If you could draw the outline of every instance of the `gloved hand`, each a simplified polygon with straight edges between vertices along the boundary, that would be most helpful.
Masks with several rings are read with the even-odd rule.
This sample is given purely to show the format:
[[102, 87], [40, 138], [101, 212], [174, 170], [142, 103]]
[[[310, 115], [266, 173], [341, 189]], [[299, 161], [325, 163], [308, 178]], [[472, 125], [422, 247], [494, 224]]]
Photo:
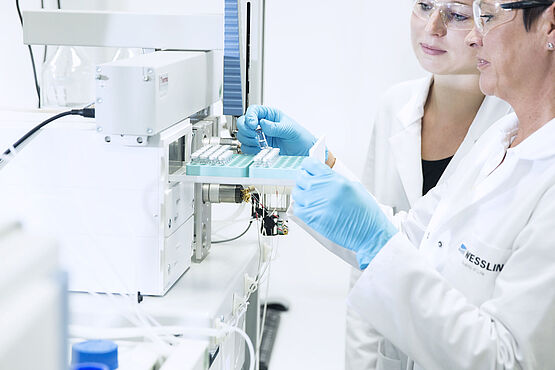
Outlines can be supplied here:
[[306, 158], [302, 164], [302, 174], [298, 177], [292, 196], [295, 202], [293, 210], [296, 216], [316, 231], [331, 241], [356, 253], [357, 260], [361, 269], [365, 269], [377, 254], [398, 231], [382, 211], [374, 199], [360, 183], [348, 180], [325, 165], [312, 158]]
[[237, 123], [238, 129], [237, 139], [242, 143], [242, 151], [246, 154], [255, 154], [260, 151], [256, 131], [257, 127], [260, 125], [270, 147], [280, 148], [280, 155], [301, 156], [308, 156], [310, 148], [315, 144], [316, 138], [308, 131], [282, 112], [278, 110], [264, 106], [259, 106], [255, 105], [248, 108], [246, 114], [238, 119]]

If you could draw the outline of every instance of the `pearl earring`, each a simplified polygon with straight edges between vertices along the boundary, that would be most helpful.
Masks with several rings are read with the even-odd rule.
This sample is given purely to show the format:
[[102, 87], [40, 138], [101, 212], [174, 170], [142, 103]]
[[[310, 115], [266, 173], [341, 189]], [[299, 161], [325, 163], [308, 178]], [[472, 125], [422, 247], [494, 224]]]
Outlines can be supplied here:
[[553, 50], [555, 49], [555, 45], [553, 43], [549, 42], [548, 41], [547, 46], [549, 50]]

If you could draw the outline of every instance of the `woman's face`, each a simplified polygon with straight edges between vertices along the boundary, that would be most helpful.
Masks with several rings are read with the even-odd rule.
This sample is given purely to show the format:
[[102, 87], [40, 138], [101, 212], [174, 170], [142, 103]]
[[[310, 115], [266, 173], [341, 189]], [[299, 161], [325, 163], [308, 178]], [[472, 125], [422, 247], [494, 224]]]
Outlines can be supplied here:
[[[465, 46], [465, 38], [471, 29], [466, 30], [448, 29], [445, 24], [442, 16], [438, 10], [434, 10], [429, 19], [425, 20], [418, 16], [413, 12], [411, 18], [411, 33], [412, 45], [416, 56], [421, 66], [426, 70], [434, 74], [444, 75], [453, 74], [479, 74], [476, 65], [476, 51]], [[457, 1], [453, 0], [454, 2], [463, 4], [472, 7], [472, 1], [468, 0], [461, 0]], [[416, 6], [420, 6], [417, 0]]]
[[550, 63], [546, 48], [546, 31], [541, 18], [533, 24], [530, 31], [526, 31], [521, 10], [512, 10], [517, 13], [513, 20], [488, 31], [485, 36], [481, 34], [475, 29], [467, 36], [467, 45], [477, 51], [477, 66], [480, 72], [480, 88], [484, 94], [497, 96], [508, 101], [512, 101], [512, 96], [521, 96], [537, 89], [545, 84], [545, 78], [549, 75]]

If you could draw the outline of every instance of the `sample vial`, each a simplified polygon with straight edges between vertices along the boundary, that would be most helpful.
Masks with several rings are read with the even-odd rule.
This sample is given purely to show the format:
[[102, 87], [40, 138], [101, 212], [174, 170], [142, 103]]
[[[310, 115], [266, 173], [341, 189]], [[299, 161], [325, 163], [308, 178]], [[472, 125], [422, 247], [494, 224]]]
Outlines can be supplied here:
[[277, 160], [279, 156], [280, 150], [279, 148], [272, 148], [269, 152], [262, 160], [262, 166], [265, 167], [269, 167]]
[[206, 151], [200, 155], [199, 159], [199, 163], [204, 164], [210, 163], [209, 162], [209, 160], [210, 156], [218, 150], [219, 150], [220, 146], [218, 145], [214, 145], [216, 146], [213, 146]]
[[210, 155], [208, 163], [212, 165], [217, 165], [219, 164], [218, 159], [221, 154], [230, 149], [230, 146], [220, 146], [218, 150], [217, 150], [212, 154]]
[[212, 147], [211, 145], [207, 145], [196, 151], [191, 155], [191, 163], [199, 163], [200, 161], [200, 156], [210, 148]]
[[270, 152], [270, 148], [263, 148], [253, 159], [253, 164], [258, 166], [262, 165], [262, 162], [265, 156]]
[[267, 140], [263, 131], [262, 130], [261, 126], [259, 125], [256, 130], [256, 132], [258, 140], [259, 147], [262, 149], [268, 148], [268, 145]]
[[220, 154], [219, 158], [218, 156], [218, 164], [223, 165], [227, 165], [231, 160], [233, 155], [233, 151], [231, 150], [227, 150], [224, 153]]

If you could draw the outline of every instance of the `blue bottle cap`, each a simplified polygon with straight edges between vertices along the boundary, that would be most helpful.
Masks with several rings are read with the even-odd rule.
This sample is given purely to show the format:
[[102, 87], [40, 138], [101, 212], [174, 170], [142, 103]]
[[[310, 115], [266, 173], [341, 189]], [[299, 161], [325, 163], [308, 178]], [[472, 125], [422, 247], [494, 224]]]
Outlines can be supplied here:
[[100, 363], [108, 366], [109, 370], [113, 370], [118, 368], [118, 347], [116, 343], [106, 340], [91, 340], [83, 342], [77, 343], [72, 346], [72, 363], [73, 365], [85, 363]]
[[77, 364], [71, 367], [71, 370], [110, 370], [108, 366], [104, 364], [100, 363], [94, 363], [88, 362], [90, 363], [83, 363]]

